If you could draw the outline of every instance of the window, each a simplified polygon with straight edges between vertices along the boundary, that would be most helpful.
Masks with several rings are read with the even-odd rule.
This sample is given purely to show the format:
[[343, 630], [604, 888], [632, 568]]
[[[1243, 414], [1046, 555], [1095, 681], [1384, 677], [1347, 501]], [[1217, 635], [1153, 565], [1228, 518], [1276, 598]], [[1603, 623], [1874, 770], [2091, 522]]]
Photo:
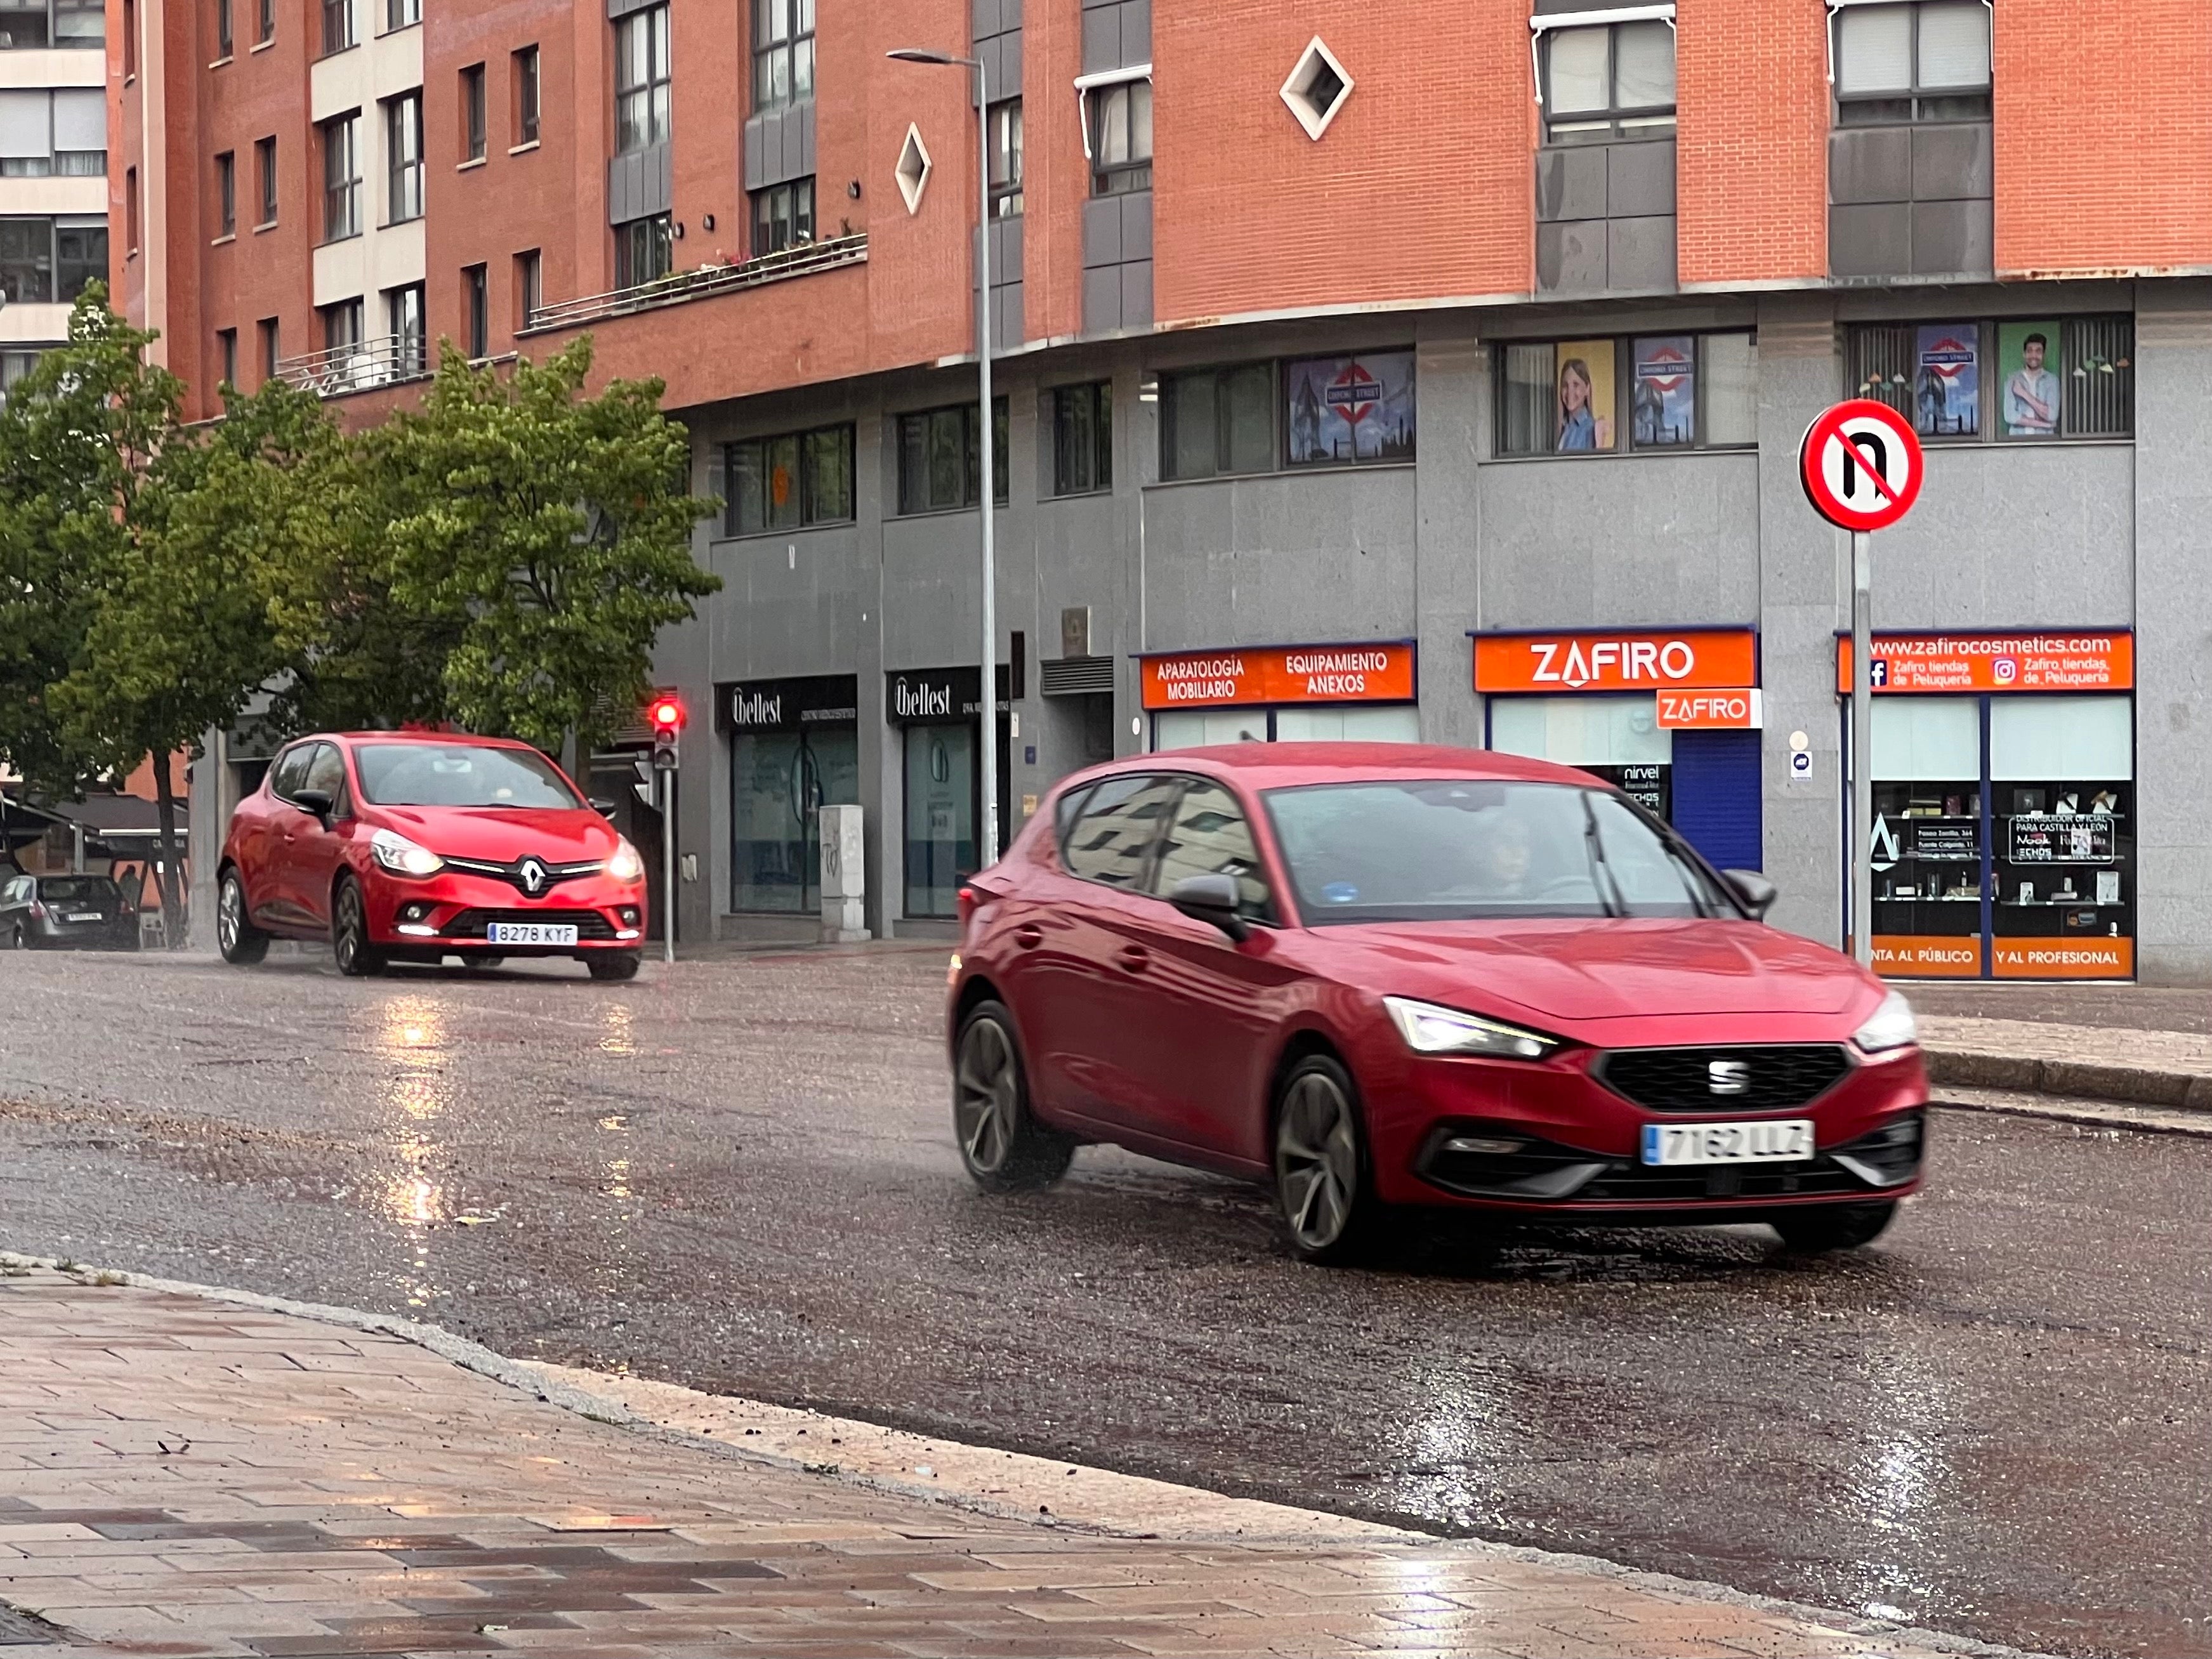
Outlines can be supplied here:
[[0, 350], [0, 400], [3, 400], [9, 391], [34, 368], [42, 354], [38, 350], [11, 349]]
[[990, 202], [992, 216], [1003, 217], [1021, 214], [1024, 210], [1024, 150], [1022, 99], [1015, 98], [993, 103], [989, 112], [988, 129], [990, 142]]
[[672, 267], [672, 229], [670, 216], [665, 214], [627, 222], [617, 228], [617, 287], [625, 289], [645, 284], [667, 274]]
[[422, 23], [422, 0], [384, 0], [383, 15], [383, 32], [389, 33]]
[[1747, 447], [1756, 443], [1756, 347], [1753, 335], [1668, 335], [1505, 344], [1498, 354], [1495, 453], [1504, 457]]
[[[898, 416], [899, 514], [905, 515], [975, 507], [981, 500], [981, 459], [976, 439], [977, 411], [971, 404]], [[994, 402], [994, 501], [1003, 506], [1009, 499], [1006, 399], [1000, 396]]]
[[353, 0], [321, 0], [322, 34], [321, 54], [327, 56], [351, 48], [357, 43]]
[[105, 0], [0, 0], [0, 50], [98, 47], [105, 44]]
[[218, 236], [225, 238], [234, 235], [235, 229], [235, 198], [234, 153], [225, 152], [215, 157], [218, 210]]
[[276, 0], [258, 0], [258, 12], [257, 26], [257, 44], [265, 44], [274, 40], [276, 27]]
[[671, 108], [669, 8], [665, 3], [629, 14], [617, 23], [616, 102], [617, 153], [629, 153], [664, 142], [669, 137]]
[[218, 59], [228, 59], [233, 56], [233, 0], [216, 0], [216, 32]]
[[540, 100], [540, 64], [538, 47], [533, 45], [512, 53], [511, 75], [514, 101], [514, 143], [517, 148], [539, 142]]
[[237, 331], [235, 328], [219, 330], [216, 336], [221, 383], [235, 386], [237, 380]]
[[392, 100], [385, 106], [387, 168], [386, 224], [396, 224], [419, 218], [423, 211], [422, 95], [417, 90]]
[[815, 181], [811, 176], [752, 192], [753, 226], [751, 254], [757, 258], [813, 241], [815, 222]]
[[73, 303], [90, 280], [106, 279], [108, 258], [107, 232], [104, 220], [69, 221], [44, 217], [0, 218], [0, 295], [12, 303]]
[[1149, 190], [1152, 181], [1152, 87], [1148, 78], [1094, 88], [1090, 96], [1092, 195], [1102, 196]]
[[323, 240], [325, 243], [359, 234], [362, 229], [358, 147], [358, 112], [325, 121], [320, 127], [324, 167], [324, 208]]
[[488, 282], [486, 267], [480, 264], [465, 268], [462, 273], [463, 296], [468, 354], [471, 361], [481, 361], [489, 356]]
[[1674, 27], [1663, 20], [1547, 30], [1544, 36], [1546, 131], [1547, 142], [1554, 144], [1596, 142], [1617, 138], [1671, 137], [1675, 128], [1676, 76]]
[[357, 355], [363, 337], [363, 309], [362, 299], [356, 298], [320, 307], [324, 348], [333, 363], [341, 363]]
[[259, 224], [264, 226], [276, 223], [278, 210], [278, 195], [276, 137], [271, 137], [257, 140], [255, 147], [259, 189]]
[[543, 304], [542, 254], [538, 249], [515, 255], [516, 313], [523, 328], [532, 327]]
[[793, 434], [744, 441], [725, 447], [725, 466], [728, 498], [725, 511], [725, 533], [738, 536], [850, 520], [854, 516], [854, 428], [842, 425]]
[[262, 379], [265, 381], [276, 378], [281, 354], [281, 341], [279, 319], [267, 318], [260, 320], [257, 325]]
[[815, 0], [752, 0], [754, 18], [754, 108], [757, 112], [777, 107], [813, 96], [815, 49]]
[[136, 256], [140, 247], [140, 214], [137, 168], [132, 167], [126, 169], [125, 187], [126, 228], [127, 234], [126, 248], [129, 256]]
[[392, 343], [392, 374], [402, 377], [424, 373], [427, 365], [426, 309], [424, 287], [418, 283], [389, 290], [385, 297], [386, 329]]
[[1844, 126], [1964, 120], [1986, 121], [1991, 118], [1990, 11], [1981, 0], [1902, 0], [1898, 3], [1853, 5], [1835, 12], [1833, 51], [1837, 124]]
[[1061, 859], [1072, 875], [1111, 886], [1141, 891], [1160, 826], [1172, 809], [1182, 780], [1164, 774], [1135, 774], [1109, 777], [1089, 793], [1061, 844]]
[[1273, 364], [1262, 362], [1163, 376], [1161, 390], [1162, 475], [1177, 479], [1273, 471], [1277, 463]]
[[1273, 922], [1271, 896], [1249, 822], [1233, 795], [1224, 787], [1207, 780], [1187, 780], [1156, 856], [1149, 888], [1158, 896], [1167, 898], [1179, 881], [1195, 876], [1226, 874], [1237, 880], [1239, 915]]
[[72, 304], [91, 282], [107, 280], [109, 262], [108, 232], [104, 219], [73, 222], [66, 219], [55, 222], [57, 300]]
[[465, 161], [483, 160], [487, 150], [485, 65], [478, 63], [464, 68], [459, 71], [463, 131], [463, 149]]
[[2055, 438], [2121, 438], [2133, 434], [2133, 328], [2129, 317], [1859, 325], [1850, 330], [1846, 343], [1846, 376], [1852, 395], [1876, 398], [1909, 416], [1929, 441], [2036, 441]]
[[1054, 389], [1052, 392], [1054, 460], [1054, 495], [1062, 496], [1101, 491], [1111, 489], [1112, 403], [1110, 382], [1096, 382]]
[[106, 171], [105, 94], [95, 88], [0, 88], [0, 178], [100, 177]]
[[1415, 439], [1413, 353], [1401, 352], [1303, 360], [1285, 364], [1283, 373], [1289, 464], [1298, 466], [1412, 460]]
[[123, 68], [126, 80], [135, 76], [137, 67], [137, 39], [136, 0], [123, 0], [122, 12], [124, 35], [122, 45]]

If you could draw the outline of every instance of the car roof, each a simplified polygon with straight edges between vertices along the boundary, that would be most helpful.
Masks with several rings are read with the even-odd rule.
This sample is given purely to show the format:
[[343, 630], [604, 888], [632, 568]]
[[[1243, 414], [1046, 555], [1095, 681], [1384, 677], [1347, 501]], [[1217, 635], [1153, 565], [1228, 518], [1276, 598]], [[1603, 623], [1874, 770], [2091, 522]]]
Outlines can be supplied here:
[[311, 740], [337, 741], [356, 744], [386, 742], [429, 743], [447, 746], [467, 746], [508, 749], [525, 749], [532, 747], [522, 740], [490, 736], [421, 730], [382, 730], [307, 733], [293, 742]]
[[1097, 766], [1066, 781], [1073, 784], [1130, 771], [1176, 770], [1207, 774], [1262, 790], [1303, 785], [1443, 777], [1591, 785], [1599, 781], [1586, 773], [1562, 764], [1492, 750], [1391, 742], [1246, 743], [1158, 751]]

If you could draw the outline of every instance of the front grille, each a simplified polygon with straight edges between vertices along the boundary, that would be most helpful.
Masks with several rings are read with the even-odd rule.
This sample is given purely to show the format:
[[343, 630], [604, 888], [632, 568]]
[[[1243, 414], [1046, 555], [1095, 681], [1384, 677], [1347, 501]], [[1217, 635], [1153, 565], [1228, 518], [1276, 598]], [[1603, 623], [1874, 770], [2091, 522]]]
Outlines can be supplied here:
[[[447, 856], [445, 864], [454, 870], [506, 881], [527, 896], [535, 896], [563, 882], [597, 873], [604, 867], [601, 860], [560, 863], [526, 857], [507, 862]], [[536, 885], [525, 877], [525, 864], [534, 866], [537, 877]]]
[[617, 929], [602, 912], [586, 909], [510, 909], [473, 908], [459, 911], [441, 930], [442, 937], [484, 939], [491, 923], [535, 924], [577, 927], [579, 940], [613, 939]]
[[1623, 1097], [1650, 1110], [1670, 1112], [1754, 1113], [1800, 1108], [1818, 1098], [1849, 1073], [1851, 1060], [1841, 1045], [1759, 1045], [1735, 1047], [1623, 1049], [1602, 1053], [1591, 1066], [1592, 1075]]
[[1809, 1162], [1775, 1165], [1742, 1164], [1692, 1167], [1656, 1167], [1623, 1161], [1613, 1164], [1574, 1194], [1577, 1200], [1629, 1203], [1865, 1194], [1869, 1185], [1825, 1155]]

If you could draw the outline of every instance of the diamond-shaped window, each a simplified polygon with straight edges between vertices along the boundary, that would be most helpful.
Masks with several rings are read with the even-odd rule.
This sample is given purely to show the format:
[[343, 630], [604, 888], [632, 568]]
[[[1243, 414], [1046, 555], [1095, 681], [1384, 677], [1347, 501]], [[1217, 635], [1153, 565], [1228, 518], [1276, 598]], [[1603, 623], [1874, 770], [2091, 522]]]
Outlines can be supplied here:
[[1279, 94], [1310, 137], [1318, 142], [1348, 99], [1353, 87], [1353, 79], [1318, 35], [1309, 43]]
[[917, 126], [910, 124], [895, 171], [896, 180], [909, 215], [918, 212], [933, 166]]

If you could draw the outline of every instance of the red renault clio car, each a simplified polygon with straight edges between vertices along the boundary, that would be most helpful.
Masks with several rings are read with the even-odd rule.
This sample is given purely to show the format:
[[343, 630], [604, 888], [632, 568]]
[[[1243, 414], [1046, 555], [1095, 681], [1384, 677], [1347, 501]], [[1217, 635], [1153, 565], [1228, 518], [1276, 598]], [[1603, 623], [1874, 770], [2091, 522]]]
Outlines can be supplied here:
[[956, 1135], [970, 1175], [989, 1191], [1046, 1184], [1065, 1171], [1075, 1146], [1092, 1141], [1272, 1182], [1292, 1246], [1311, 1260], [1346, 1260], [1387, 1234], [1400, 1206], [1475, 1209], [1584, 1221], [1767, 1222], [1796, 1249], [1850, 1248], [1873, 1240], [1921, 1179], [1927, 1082], [1906, 1000], [1838, 952], [1764, 924], [1775, 890], [1755, 872], [1716, 873], [1680, 837], [1613, 787], [1565, 767], [1490, 753], [1392, 744], [1249, 744], [1152, 755], [1076, 775], [963, 895], [963, 929], [949, 987]]
[[218, 869], [217, 939], [224, 959], [241, 964], [261, 961], [271, 936], [330, 939], [342, 974], [374, 975], [392, 961], [436, 962], [449, 955], [481, 966], [510, 957], [569, 957], [584, 961], [594, 979], [629, 980], [639, 970], [647, 898], [641, 858], [545, 756], [518, 741], [440, 734], [371, 732], [312, 736], [289, 744], [275, 759], [263, 783], [234, 812]]

